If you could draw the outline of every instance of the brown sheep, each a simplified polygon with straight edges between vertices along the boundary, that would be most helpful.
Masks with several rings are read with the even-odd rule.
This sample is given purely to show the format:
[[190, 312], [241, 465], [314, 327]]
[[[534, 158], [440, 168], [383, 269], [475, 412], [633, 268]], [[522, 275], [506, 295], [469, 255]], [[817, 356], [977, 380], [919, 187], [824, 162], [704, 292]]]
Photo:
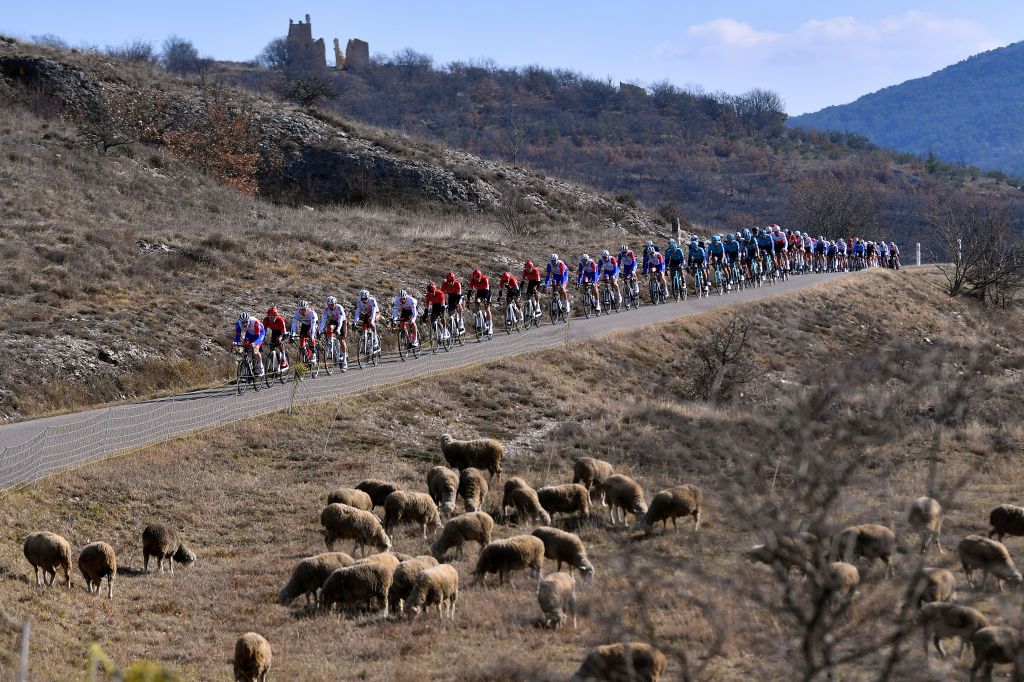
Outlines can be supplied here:
[[427, 531], [429, 526], [432, 536], [441, 526], [440, 514], [430, 494], [396, 491], [388, 496], [384, 504], [385, 514], [384, 529], [390, 536], [398, 523], [404, 521], [418, 524], [421, 529], [423, 539], [427, 539]]
[[1023, 581], [1021, 572], [1017, 570], [1011, 557], [1005, 546], [1001, 543], [981, 536], [971, 535], [963, 539], [958, 546], [958, 551], [963, 569], [970, 585], [975, 587], [972, 577], [975, 569], [981, 569], [983, 574], [982, 581], [978, 587], [983, 589], [989, 573], [996, 577], [999, 591], [1003, 592], [1003, 581], [1009, 582], [1013, 587], [1020, 587]]
[[458, 496], [463, 497], [466, 512], [483, 511], [489, 489], [487, 480], [479, 469], [468, 467], [461, 470], [458, 491]]
[[293, 570], [289, 581], [279, 594], [278, 603], [287, 606], [300, 595], [305, 595], [307, 605], [316, 600], [318, 592], [329, 575], [336, 569], [353, 565], [354, 561], [352, 557], [342, 552], [329, 552], [306, 558], [299, 562]]
[[860, 581], [860, 575], [858, 570], [855, 565], [845, 562], [833, 562], [828, 565], [827, 573], [827, 577], [829, 588], [836, 594], [849, 597], [853, 594]]
[[918, 576], [913, 592], [912, 604], [918, 607], [926, 603], [939, 602], [948, 602], [956, 599], [956, 579], [951, 571], [941, 568], [925, 568]]
[[426, 479], [428, 492], [444, 518], [450, 517], [454, 514], [460, 479], [458, 472], [443, 466], [436, 466], [428, 471]]
[[356, 609], [379, 609], [386, 618], [389, 611], [388, 597], [393, 579], [394, 569], [383, 562], [365, 560], [349, 567], [339, 568], [332, 572], [321, 589], [318, 602], [321, 609], [329, 610], [336, 606], [341, 610]]
[[1006, 535], [1015, 536], [1024, 536], [1024, 508], [1018, 506], [1006, 504], [994, 508], [990, 514], [990, 523], [992, 527], [988, 535], [989, 539], [995, 536], [1001, 543]]
[[862, 557], [870, 561], [878, 558], [886, 565], [886, 578], [894, 574], [894, 567], [892, 563], [892, 558], [896, 545], [896, 540], [894, 532], [885, 526], [874, 524], [865, 524], [846, 528], [833, 538], [830, 554], [830, 561], [842, 560], [850, 563], [856, 557]]
[[144, 563], [144, 572], [148, 573], [148, 564], [150, 557], [156, 557], [160, 573], [164, 572], [163, 563], [165, 559], [173, 575], [175, 562], [185, 565], [190, 565], [195, 562], [196, 556], [184, 543], [176, 530], [161, 524], [149, 524], [142, 532], [142, 543]]
[[504, 454], [504, 448], [497, 440], [486, 438], [470, 440], [456, 440], [449, 434], [443, 434], [441, 438], [441, 446], [443, 455], [448, 464], [456, 469], [460, 470], [470, 467], [489, 472], [492, 479], [496, 476], [500, 477], [502, 469], [501, 464]]
[[617, 516], [621, 512], [622, 524], [627, 525], [627, 514], [632, 514], [638, 518], [646, 514], [647, 509], [642, 488], [636, 481], [626, 475], [616, 474], [605, 479], [603, 486], [606, 502], [610, 508], [610, 521], [613, 526], [618, 524]]
[[333, 503], [324, 508], [321, 514], [321, 523], [324, 527], [325, 542], [329, 550], [333, 550], [335, 541], [342, 539], [349, 539], [354, 541], [353, 555], [368, 545], [380, 551], [388, 551], [391, 546], [391, 541], [377, 518], [373, 513], [336, 503]]
[[553, 521], [556, 513], [571, 515], [575, 514], [581, 520], [590, 517], [590, 498], [588, 490], [580, 484], [563, 484], [552, 486], [546, 486], [536, 490], [538, 499], [543, 509], [550, 514]]
[[108, 598], [112, 600], [112, 581], [117, 572], [117, 562], [116, 555], [112, 547], [104, 542], [94, 542], [87, 545], [81, 550], [78, 560], [78, 567], [86, 581], [88, 591], [92, 593], [95, 585], [95, 593], [99, 595], [102, 579], [106, 577], [108, 584]]
[[40, 569], [42, 569], [42, 582], [47, 586], [52, 586], [56, 578], [57, 569], [62, 568], [64, 573], [67, 587], [71, 588], [70, 567], [70, 560], [71, 551], [70, 544], [62, 537], [49, 531], [43, 531], [30, 534], [25, 538], [23, 551], [26, 558], [34, 569], [36, 586], [40, 587]]
[[521, 488], [511, 491], [510, 497], [520, 523], [531, 524], [539, 522], [545, 525], [551, 525], [551, 516], [542, 506], [537, 492], [531, 488]]
[[440, 535], [434, 542], [431, 548], [432, 555], [440, 561], [444, 561], [446, 553], [452, 548], [456, 548], [456, 557], [461, 559], [463, 555], [463, 543], [470, 541], [476, 542], [480, 544], [481, 549], [490, 543], [494, 525], [493, 519], [485, 512], [467, 512], [450, 520], [445, 525]]
[[426, 611], [431, 606], [436, 606], [441, 620], [447, 615], [450, 621], [454, 621], [454, 608], [458, 599], [459, 587], [459, 576], [457, 570], [451, 565], [440, 565], [430, 568], [424, 569], [417, 574], [413, 588], [406, 603], [405, 610], [410, 619], [416, 618], [421, 611]]
[[567, 614], [572, 616], [573, 630], [577, 628], [576, 600], [575, 595], [575, 579], [569, 574], [562, 572], [556, 572], [545, 577], [538, 586], [538, 600], [542, 614], [541, 624], [545, 627], [557, 630], [566, 620]]
[[504, 540], [492, 542], [483, 548], [478, 558], [474, 574], [476, 582], [482, 583], [488, 573], [497, 573], [499, 577], [499, 584], [504, 584], [505, 580], [513, 571], [531, 569], [536, 573], [539, 583], [544, 557], [544, 544], [540, 539], [531, 535], [517, 535]]
[[262, 636], [254, 632], [250, 632], [241, 636], [237, 641], [235, 646], [233, 666], [236, 682], [264, 682], [272, 665], [273, 656], [269, 642]]
[[646, 534], [653, 533], [655, 523], [663, 522], [663, 531], [667, 530], [667, 520], [672, 519], [674, 529], [678, 532], [676, 519], [680, 517], [692, 517], [694, 521], [694, 532], [699, 532], [701, 521], [701, 510], [703, 499], [702, 489], [690, 484], [685, 484], [658, 492], [654, 497], [643, 519]]
[[516, 507], [512, 499], [512, 494], [515, 490], [524, 489], [533, 489], [523, 478], [517, 477], [513, 477], [506, 480], [504, 484], [503, 495], [501, 503], [501, 520], [506, 523], [509, 519], [507, 509]]
[[978, 671], [982, 669], [983, 679], [992, 680], [992, 669], [995, 664], [1014, 664], [1013, 680], [1020, 679], [1020, 660], [1024, 644], [1021, 631], [1015, 627], [1007, 626], [988, 626], [978, 630], [971, 639], [975, 658], [970, 670], [970, 681], [974, 681]]
[[944, 659], [946, 654], [941, 645], [941, 638], [954, 637], [960, 638], [960, 649], [958, 657], [962, 657], [965, 646], [969, 646], [973, 635], [982, 628], [988, 627], [989, 623], [985, 616], [976, 609], [947, 602], [933, 602], [922, 605], [917, 620], [922, 627], [924, 639], [924, 652], [927, 659], [929, 641], [933, 642], [936, 649]]
[[640, 642], [633, 642], [628, 644], [616, 643], [596, 647], [589, 652], [570, 682], [656, 682], [660, 680], [666, 666], [666, 657], [660, 651], [648, 644]]
[[372, 511], [375, 505], [369, 494], [362, 490], [345, 487], [341, 487], [329, 492], [327, 499], [327, 504], [331, 504], [335, 503], [342, 504], [366, 511]]
[[417, 575], [423, 570], [434, 567], [439, 565], [438, 560], [431, 556], [419, 556], [400, 562], [394, 572], [388, 599], [389, 603], [397, 612], [403, 608], [403, 604], [408, 598], [415, 584]]
[[614, 474], [613, 466], [606, 461], [589, 457], [581, 457], [574, 461], [573, 469], [574, 473], [572, 482], [581, 484], [590, 491], [590, 497], [592, 501], [605, 506], [605, 496], [603, 488], [604, 480]]
[[544, 552], [545, 558], [554, 560], [557, 566], [556, 570], [561, 571], [563, 562], [569, 566], [570, 575], [574, 574], [572, 569], [579, 569], [585, 581], [592, 578], [594, 574], [594, 568], [587, 555], [585, 547], [581, 539], [575, 534], [551, 527], [545, 527], [534, 528], [532, 535], [541, 539], [544, 544]]
[[369, 495], [372, 505], [370, 511], [379, 506], [383, 506], [384, 502], [389, 494], [398, 490], [402, 490], [400, 486], [392, 482], [387, 482], [375, 479], [368, 479], [361, 482], [356, 486], [356, 490], [361, 491]]
[[935, 543], [940, 553], [944, 553], [940, 540], [941, 527], [943, 522], [943, 513], [941, 505], [931, 497], [919, 497], [912, 502], [908, 513], [908, 524], [920, 536], [920, 553], [925, 554], [931, 543]]

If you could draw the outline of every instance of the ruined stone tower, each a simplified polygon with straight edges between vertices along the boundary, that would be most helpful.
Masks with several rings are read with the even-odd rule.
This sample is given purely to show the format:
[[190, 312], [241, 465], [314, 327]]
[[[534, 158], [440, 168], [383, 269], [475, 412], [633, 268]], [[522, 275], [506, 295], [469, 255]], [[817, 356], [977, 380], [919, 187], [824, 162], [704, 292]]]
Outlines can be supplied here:
[[290, 19], [287, 40], [289, 68], [300, 71], [307, 71], [322, 70], [326, 68], [326, 48], [322, 37], [314, 41], [312, 35], [310, 15], [306, 13], [305, 22], [301, 21], [297, 23]]
[[342, 70], [345, 66], [345, 56], [340, 48], [339, 39], [334, 37], [333, 42], [335, 58], [335, 69]]
[[350, 39], [347, 44], [346, 51], [346, 69], [353, 70], [358, 70], [368, 67], [370, 62], [369, 57], [369, 46], [367, 42], [359, 39]]

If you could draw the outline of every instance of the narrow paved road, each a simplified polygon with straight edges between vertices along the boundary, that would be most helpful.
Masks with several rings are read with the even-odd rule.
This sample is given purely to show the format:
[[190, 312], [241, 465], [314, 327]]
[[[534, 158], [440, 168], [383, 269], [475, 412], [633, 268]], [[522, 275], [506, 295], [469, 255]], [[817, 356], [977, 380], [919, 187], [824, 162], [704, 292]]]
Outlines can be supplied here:
[[120, 405], [14, 423], [0, 427], [0, 491], [75, 466], [127, 450], [225, 423], [287, 408], [291, 405], [338, 397], [427, 375], [582, 340], [612, 332], [662, 322], [733, 305], [761, 300], [801, 290], [843, 276], [834, 274], [800, 276], [783, 283], [726, 295], [658, 306], [644, 305], [641, 309], [596, 318], [572, 320], [570, 324], [546, 325], [522, 334], [507, 335], [499, 331], [492, 340], [479, 343], [474, 340], [447, 353], [431, 355], [428, 348], [421, 358], [404, 362], [389, 357], [376, 368], [357, 369], [316, 378], [237, 395], [234, 387], [220, 387], [125, 405]]

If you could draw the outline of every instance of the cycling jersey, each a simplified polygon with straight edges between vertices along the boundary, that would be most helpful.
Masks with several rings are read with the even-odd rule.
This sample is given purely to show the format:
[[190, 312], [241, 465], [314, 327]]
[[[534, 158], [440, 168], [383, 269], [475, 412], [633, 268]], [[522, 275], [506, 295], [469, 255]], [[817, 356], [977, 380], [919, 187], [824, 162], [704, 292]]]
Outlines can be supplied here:
[[752, 258], [757, 254], [758, 250], [758, 245], [756, 240], [752, 237], [745, 239], [741, 242], [742, 247], [750, 258]]
[[779, 235], [777, 234], [772, 236], [773, 245], [776, 253], [784, 253], [787, 248], [787, 243], [784, 235]]
[[802, 240], [805, 251], [811, 251], [813, 245], [813, 241], [810, 236], [805, 236]]
[[734, 262], [738, 260], [741, 246], [740, 242], [734, 239], [734, 240], [724, 242], [723, 247], [727, 258], [730, 262]]
[[722, 257], [725, 252], [725, 248], [724, 243], [720, 242], [712, 242], [708, 248], [708, 254], [712, 256]]
[[846, 242], [841, 239], [836, 241], [837, 250], [840, 255], [845, 255], [847, 251], [847, 246]]
[[707, 254], [703, 248], [690, 246], [687, 255], [687, 265], [703, 265], [707, 258]]
[[610, 256], [607, 260], [602, 256], [598, 261], [598, 268], [603, 278], [615, 278], [619, 276], [619, 266], [615, 257]]
[[243, 340], [255, 346], [261, 345], [264, 340], [266, 331], [262, 323], [256, 317], [250, 317], [248, 321], [244, 324], [236, 320], [234, 342], [236, 344], [241, 344]]
[[361, 319], [366, 317], [371, 322], [375, 319], [379, 311], [378, 303], [375, 298], [375, 297], [371, 296], [365, 300], [360, 299], [357, 301], [355, 313], [356, 317]]
[[302, 309], [297, 309], [294, 314], [291, 330], [291, 334], [294, 336], [301, 325], [303, 329], [310, 331], [316, 327], [318, 318], [317, 313], [311, 308], [306, 308], [304, 314]]
[[678, 268], [686, 256], [685, 255], [682, 248], [677, 245], [673, 248], [670, 248], [666, 251], [665, 256], [669, 266], [674, 268]]
[[645, 274], [652, 271], [665, 272], [665, 260], [663, 255], [656, 248], [652, 251], [645, 251], [643, 265]]
[[408, 295], [394, 298], [393, 316], [393, 320], [398, 320], [400, 313], [404, 319], [413, 319], [417, 315], [418, 305], [417, 299], [413, 296]]
[[824, 254], [826, 250], [826, 242], [823, 240], [816, 240], [813, 246], [814, 253], [819, 254]]
[[521, 279], [528, 282], [537, 282], [541, 281], [541, 274], [540, 269], [534, 266], [529, 269], [524, 269], [521, 276]]
[[284, 317], [279, 314], [274, 317], [265, 317], [262, 323], [265, 329], [273, 333], [273, 335], [278, 336], [284, 334], [287, 330], [287, 326]]
[[597, 261], [591, 260], [588, 262], [580, 261], [578, 267], [577, 284], [579, 285], [586, 281], [590, 283], [596, 282], [598, 278], [598, 274], [599, 270]]
[[425, 306], [430, 305], [443, 305], [445, 302], [445, 294], [441, 289], [436, 289], [431, 293], [427, 293], [424, 302]]
[[828, 241], [825, 247], [827, 255], [831, 257], [837, 255], [838, 249], [834, 242]]
[[889, 251], [890, 249], [890, 254], [894, 257], [898, 257], [900, 254], [898, 247], [893, 243], [894, 244], [890, 244]]
[[557, 286], [564, 286], [568, 283], [569, 273], [567, 266], [560, 258], [554, 263], [548, 262], [544, 286], [547, 287], [553, 284]]
[[468, 288], [480, 291], [489, 290], [489, 277], [481, 273], [479, 274], [472, 274], [467, 284]]
[[755, 237], [755, 240], [759, 249], [763, 252], [769, 254], [773, 253], [774, 249], [772, 238], [764, 232]]
[[445, 279], [441, 286], [441, 291], [449, 295], [454, 294], [461, 295], [462, 291], [462, 284], [458, 279], [452, 280]]
[[863, 256], [865, 252], [865, 248], [863, 242], [856, 242], [853, 247], [853, 254], [857, 256]]
[[634, 251], [630, 250], [624, 253], [620, 253], [619, 262], [621, 276], [625, 278], [630, 276], [637, 270], [637, 262]]
[[320, 319], [319, 330], [322, 333], [328, 323], [333, 325], [339, 330], [346, 319], [346, 315], [343, 306], [339, 304], [328, 305], [324, 309]]
[[507, 288], [518, 291], [520, 287], [518, 280], [510, 273], [502, 275], [499, 282], [499, 289]]

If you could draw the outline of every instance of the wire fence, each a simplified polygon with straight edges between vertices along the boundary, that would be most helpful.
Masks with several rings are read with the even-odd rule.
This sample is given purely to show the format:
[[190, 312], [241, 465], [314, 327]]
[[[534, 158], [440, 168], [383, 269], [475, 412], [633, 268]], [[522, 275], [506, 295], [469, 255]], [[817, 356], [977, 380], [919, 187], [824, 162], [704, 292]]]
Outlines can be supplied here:
[[99, 410], [46, 427], [26, 441], [0, 452], [0, 495], [47, 476], [173, 438], [195, 433], [242, 419], [263, 415], [292, 407], [354, 394], [364, 391], [515, 355], [551, 348], [568, 342], [570, 330], [577, 322], [548, 325], [509, 335], [498, 329], [499, 313], [495, 311], [495, 337], [479, 343], [471, 337], [461, 346], [433, 354], [424, 342], [420, 357], [401, 361], [396, 354], [385, 356], [377, 367], [355, 368], [355, 348], [359, 339], [350, 339], [350, 369], [346, 374], [337, 370], [329, 377], [322, 371], [316, 379], [293, 380], [256, 391], [249, 387], [239, 396], [234, 385], [136, 404], [117, 406]]

